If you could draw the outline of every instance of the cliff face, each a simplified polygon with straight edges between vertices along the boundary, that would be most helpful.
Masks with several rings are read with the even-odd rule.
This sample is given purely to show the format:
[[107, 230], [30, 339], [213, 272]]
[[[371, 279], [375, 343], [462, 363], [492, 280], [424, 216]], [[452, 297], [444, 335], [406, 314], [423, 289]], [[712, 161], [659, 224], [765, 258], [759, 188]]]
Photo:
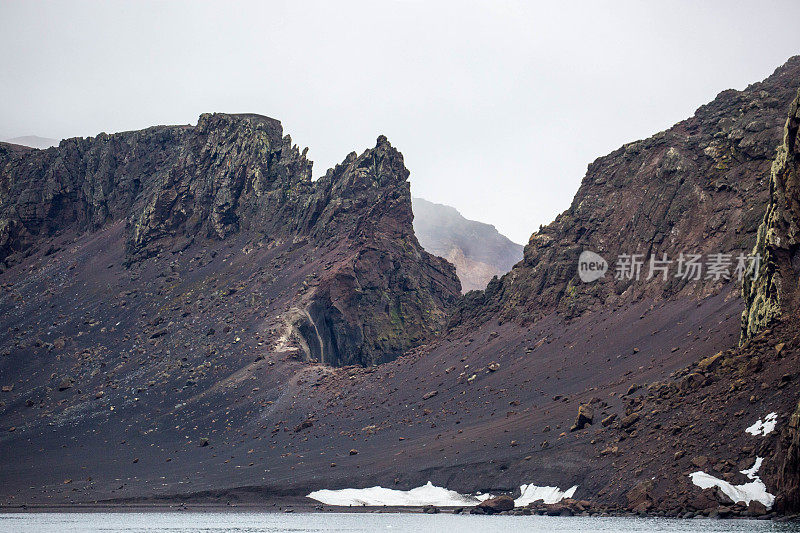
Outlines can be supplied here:
[[[800, 310], [800, 154], [796, 135], [800, 126], [800, 89], [797, 94], [790, 107], [784, 130], [783, 140], [771, 169], [769, 205], [758, 231], [758, 236], [754, 252], [763, 258], [756, 278], [745, 277], [742, 292], [745, 302], [742, 318], [741, 340], [747, 348], [753, 337], [766, 328], [781, 320], [791, 323], [797, 320]], [[786, 513], [800, 511], [800, 404], [781, 431], [781, 436], [767, 466], [767, 477], [779, 493], [775, 508]]]
[[19, 252], [26, 252], [36, 243], [60, 232], [69, 230], [80, 232], [98, 229], [108, 221], [123, 220], [129, 215], [134, 203], [140, 196], [142, 188], [159, 178], [164, 169], [175, 162], [182, 142], [188, 137], [190, 129], [178, 127], [158, 127], [142, 131], [110, 135], [103, 134], [91, 139], [69, 139], [62, 141], [59, 147], [38, 151], [0, 142], [0, 262], [7, 263], [10, 255]]
[[[677, 259], [680, 253], [750, 253], [769, 197], [768, 170], [782, 136], [785, 110], [794, 96], [800, 73], [800, 57], [794, 57], [763, 82], [752, 84], [743, 91], [725, 90], [712, 102], [699, 108], [694, 116], [648, 139], [631, 143], [591, 163], [570, 208], [533, 235], [525, 248], [523, 261], [499, 281], [461, 307], [460, 318], [498, 312], [504, 317], [528, 322], [555, 310], [570, 317], [603, 303], [614, 304], [646, 295], [659, 298], [680, 295], [699, 297], [717, 292], [727, 283], [711, 280], [689, 283], [678, 278], [645, 280], [650, 257]], [[577, 275], [578, 256], [585, 249], [601, 254], [610, 266], [605, 278], [590, 284], [581, 283]], [[640, 254], [644, 263], [642, 281], [614, 280], [614, 265], [619, 254]]]
[[464, 291], [484, 289], [493, 276], [501, 276], [510, 270], [512, 266], [522, 259], [522, 247], [498, 232], [494, 226], [465, 218], [455, 209], [449, 206], [429, 202], [421, 198], [414, 198], [413, 203], [415, 215], [414, 228], [422, 246], [432, 254], [445, 258], [454, 264]]
[[289, 136], [283, 137], [280, 121], [256, 115], [205, 114], [201, 116], [196, 127], [161, 126], [139, 131], [64, 140], [57, 148], [40, 151], [23, 151], [8, 145], [0, 145], [0, 163], [3, 195], [0, 216], [0, 261], [15, 252], [25, 251], [42, 238], [70, 229], [78, 232], [95, 230], [110, 222], [125, 219], [129, 225], [126, 246], [129, 261], [184, 247], [195, 240], [207, 238], [222, 239], [241, 229], [272, 236], [302, 229], [294, 218], [282, 218], [303, 208], [312, 192], [311, 165], [292, 143]]
[[788, 514], [800, 512], [800, 402], [794, 412], [790, 414], [785, 428], [781, 431], [779, 440], [768, 467], [767, 477], [773, 486], [777, 487], [778, 492], [775, 506], [778, 511]]
[[333, 364], [370, 364], [392, 359], [443, 326], [446, 311], [461, 290], [451, 265], [425, 252], [414, 237], [408, 177], [401, 154], [381, 135], [375, 148], [358, 156], [354, 153], [315, 184], [311, 180], [311, 164], [283, 132], [279, 121], [256, 115], [204, 114], [195, 127], [156, 127], [141, 131], [62, 141], [59, 147], [41, 151], [0, 144], [0, 261], [11, 264], [50, 238], [68, 233], [78, 235], [125, 221], [125, 264], [129, 265], [167, 253], [181, 253], [193, 246], [241, 235], [256, 247], [287, 241], [309, 242], [319, 249], [337, 246], [342, 255], [311, 281], [286, 315], [287, 337], [297, 342], [307, 358]]
[[316, 183], [314, 194], [302, 204], [308, 206], [298, 218], [300, 230], [321, 242], [344, 239], [360, 244], [348, 256], [325, 274], [315, 289], [303, 297], [302, 311], [292, 319], [290, 336], [298, 339], [308, 358], [336, 365], [375, 364], [392, 360], [433, 333], [441, 330], [447, 319], [447, 311], [455, 302], [461, 288], [453, 266], [423, 250], [414, 234], [408, 175], [401, 154], [381, 135], [375, 148], [357, 156], [354, 152]]
[[759, 254], [762, 259], [757, 278], [747, 277], [742, 290], [746, 305], [742, 321], [742, 340], [747, 339], [787, 312], [797, 311], [800, 305], [800, 228], [800, 155], [797, 142], [797, 134], [800, 123], [800, 91], [790, 107], [789, 115], [786, 121], [783, 138], [771, 170], [769, 203], [762, 223], [758, 231], [758, 236], [754, 252]]

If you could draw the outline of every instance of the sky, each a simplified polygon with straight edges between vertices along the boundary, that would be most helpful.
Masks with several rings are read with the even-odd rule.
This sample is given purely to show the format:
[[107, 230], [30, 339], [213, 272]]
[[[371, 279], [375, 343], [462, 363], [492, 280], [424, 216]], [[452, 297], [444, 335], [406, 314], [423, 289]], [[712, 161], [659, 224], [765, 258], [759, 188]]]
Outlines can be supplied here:
[[515, 242], [526, 243], [532, 233], [568, 207], [590, 162], [626, 143], [652, 135], [693, 114], [694, 110], [728, 88], [741, 89], [768, 76], [792, 55], [800, 54], [800, 1], [617, 1], [525, 2], [495, 1], [237, 2], [70, 1], [0, 0], [0, 139], [29, 135], [62, 138], [138, 129], [157, 124], [194, 124], [202, 112], [251, 112], [278, 118], [299, 147], [308, 147], [316, 178], [351, 152], [368, 149], [382, 133], [404, 154], [414, 195], [456, 207], [465, 217], [491, 223]]

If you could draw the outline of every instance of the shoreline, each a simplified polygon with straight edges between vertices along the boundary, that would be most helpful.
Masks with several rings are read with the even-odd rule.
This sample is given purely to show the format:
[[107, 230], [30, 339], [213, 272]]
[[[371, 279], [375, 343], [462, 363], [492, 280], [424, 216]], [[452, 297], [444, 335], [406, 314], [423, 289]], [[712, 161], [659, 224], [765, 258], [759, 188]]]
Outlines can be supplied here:
[[[184, 502], [176, 501], [171, 503], [111, 503], [107, 502], [64, 504], [34, 504], [0, 505], [0, 514], [111, 513], [224, 513], [315, 514], [337, 513], [341, 514], [358, 513], [371, 514], [375, 513], [388, 514], [446, 514], [469, 515], [472, 507], [348, 506], [333, 506], [300, 501], [262, 502], [230, 502], [226, 503], [208, 502]], [[492, 515], [479, 514], [476, 516], [540, 516], [574, 518], [638, 518], [674, 520], [702, 519], [745, 520], [769, 520], [779, 522], [800, 522], [800, 515], [780, 515], [775, 513], [759, 516], [719, 513], [717, 509], [708, 512], [687, 510], [677, 516], [668, 516], [661, 513], [639, 513], [621, 510], [596, 512], [588, 511], [581, 513], [564, 513], [565, 506], [554, 506], [520, 507]]]

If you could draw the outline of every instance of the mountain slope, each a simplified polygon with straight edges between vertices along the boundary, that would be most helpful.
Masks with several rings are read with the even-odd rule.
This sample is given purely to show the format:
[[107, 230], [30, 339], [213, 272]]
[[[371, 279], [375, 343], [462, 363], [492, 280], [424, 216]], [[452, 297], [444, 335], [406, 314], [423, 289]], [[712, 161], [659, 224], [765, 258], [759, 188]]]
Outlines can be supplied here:
[[[745, 277], [742, 291], [745, 301], [741, 332], [741, 346], [720, 352], [686, 367], [662, 381], [650, 384], [643, 393], [630, 395], [626, 409], [628, 423], [614, 424], [595, 438], [616, 449], [620, 465], [628, 469], [638, 468], [639, 490], [629, 499], [632, 506], [675, 513], [686, 509], [704, 514], [735, 511], [735, 500], [714, 492], [700, 494], [686, 473], [700, 470], [737, 486], [753, 482], [741, 473], [756, 464], [768, 490], [775, 495], [774, 509], [787, 514], [800, 511], [800, 430], [800, 395], [795, 384], [800, 363], [800, 343], [798, 295], [800, 274], [797, 262], [800, 192], [798, 185], [799, 150], [797, 146], [800, 94], [799, 90], [790, 106], [783, 137], [771, 169], [767, 211], [760, 226], [754, 252], [762, 257], [756, 277]], [[743, 512], [762, 514], [767, 510], [751, 503]], [[758, 423], [774, 418], [775, 426], [760, 430]], [[629, 476], [620, 471], [613, 483], [624, 483]], [[643, 437], [658, 435], [657, 439]]]
[[462, 283], [463, 291], [484, 289], [491, 278], [505, 273], [522, 258], [522, 246], [514, 243], [500, 233], [491, 225], [466, 219], [455, 209], [449, 206], [433, 203], [421, 198], [413, 198], [413, 204], [415, 216], [414, 221], [415, 232], [422, 246], [432, 254], [445, 258], [456, 266], [456, 271]]
[[[657, 298], [681, 295], [693, 298], [718, 292], [723, 282], [688, 283], [674, 278], [664, 284], [657, 278], [648, 283], [633, 284], [630, 279], [614, 280], [614, 262], [620, 254], [641, 254], [646, 265], [652, 257], [661, 258], [664, 253], [674, 260], [682, 253], [750, 253], [767, 202], [769, 169], [781, 139], [786, 109], [793, 98], [800, 70], [800, 57], [793, 57], [764, 81], [750, 85], [743, 91], [725, 90], [713, 102], [699, 107], [694, 116], [648, 139], [633, 142], [591, 163], [570, 207], [553, 222], [532, 235], [525, 249], [524, 260], [480, 297], [462, 309], [463, 316], [478, 316], [500, 310], [503, 317], [526, 322], [553, 310], [575, 317], [590, 307], [644, 295]], [[611, 271], [600, 283], [584, 284], [577, 279], [578, 255], [585, 249], [601, 254], [611, 265]]]
[[[386, 272], [381, 259], [400, 250], [378, 251], [382, 238], [368, 236], [373, 225], [411, 256], [433, 299], [457, 292], [453, 271], [413, 248], [414, 240], [389, 238], [395, 217], [380, 221], [385, 203], [350, 225], [349, 200], [310, 201], [299, 185], [288, 186], [287, 200], [247, 196], [231, 210], [228, 194], [256, 188], [229, 186], [218, 197], [203, 195], [202, 218], [183, 206], [201, 187], [188, 186], [210, 159], [199, 149], [169, 167], [181, 169], [152, 182], [129, 218], [116, 216], [115, 206], [129, 197], [118, 191], [87, 207], [88, 190], [70, 192], [66, 200], [32, 202], [41, 186], [2, 197], [16, 198], [10, 224], [28, 224], [5, 232], [8, 268], [3, 273], [2, 376], [10, 376], [0, 421], [8, 430], [0, 438], [0, 467], [9, 481], [0, 488], [5, 504], [152, 498], [265, 502], [327, 488], [382, 486], [408, 489], [431, 481], [461, 492], [515, 490], [523, 483], [577, 488], [576, 496], [600, 506], [676, 514], [708, 504], [687, 475], [699, 467], [737, 484], [757, 453], [766, 460], [761, 473], [770, 490], [794, 463], [797, 431], [790, 423], [796, 405], [797, 327], [789, 320], [775, 325], [779, 339], [765, 332], [739, 349], [743, 303], [738, 280], [611, 280], [582, 285], [577, 275], [577, 255], [587, 247], [612, 259], [618, 252], [664, 253], [750, 251], [771, 197], [769, 169], [800, 79], [800, 59], [793, 58], [766, 80], [741, 91], [726, 91], [687, 120], [653, 138], [628, 145], [592, 164], [570, 209], [530, 239], [524, 260], [482, 292], [469, 293], [461, 301], [446, 333], [414, 341], [415, 347], [383, 365], [337, 368], [299, 360], [285, 318], [308, 340], [316, 329], [291, 316], [292, 307], [311, 311], [304, 294], [342, 294], [315, 288], [343, 264], [352, 266], [353, 247], [371, 258], [369, 272]], [[253, 215], [249, 206], [272, 201], [288, 212], [297, 209], [301, 239], [276, 239], [259, 248], [242, 228]], [[381, 139], [375, 149], [342, 165], [358, 184], [379, 183], [394, 155]], [[325, 213], [327, 206], [346, 215], [327, 217], [358, 237], [331, 241], [308, 213]], [[108, 212], [101, 229], [53, 238], [41, 205], [71, 227], [89, 229], [94, 218]], [[774, 409], [779, 419], [775, 435], [743, 444], [746, 428]], [[373, 284], [335, 276], [339, 290], [359, 296]], [[402, 263], [387, 286], [418, 287]], [[592, 423], [571, 431], [581, 405], [593, 411]], [[370, 307], [393, 320], [392, 308]], [[176, 155], [162, 148], [164, 161]]]

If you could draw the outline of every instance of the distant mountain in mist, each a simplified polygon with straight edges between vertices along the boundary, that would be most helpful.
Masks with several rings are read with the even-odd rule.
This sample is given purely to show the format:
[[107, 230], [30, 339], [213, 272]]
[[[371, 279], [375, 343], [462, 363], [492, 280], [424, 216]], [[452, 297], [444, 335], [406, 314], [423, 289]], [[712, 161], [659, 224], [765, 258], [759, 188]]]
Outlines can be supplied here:
[[59, 141], [55, 139], [42, 137], [32, 135], [30, 136], [24, 136], [7, 139], [4, 142], [40, 149], [44, 149], [56, 146], [58, 147]]
[[452, 207], [427, 201], [421, 198], [413, 198], [414, 220], [414, 229], [419, 241], [428, 252], [445, 258], [455, 265], [464, 292], [471, 290], [484, 289], [493, 276], [499, 276], [510, 270], [512, 266], [522, 259], [523, 246], [512, 241], [497, 231], [493, 225], [467, 219]]

